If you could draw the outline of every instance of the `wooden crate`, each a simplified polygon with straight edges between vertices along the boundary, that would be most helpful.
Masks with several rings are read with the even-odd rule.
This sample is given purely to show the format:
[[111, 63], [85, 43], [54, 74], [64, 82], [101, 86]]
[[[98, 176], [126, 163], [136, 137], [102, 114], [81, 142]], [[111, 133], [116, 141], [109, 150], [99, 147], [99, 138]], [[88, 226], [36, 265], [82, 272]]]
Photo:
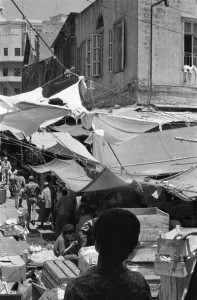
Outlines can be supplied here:
[[72, 262], [68, 261], [55, 260], [53, 261], [45, 261], [43, 265], [42, 278], [42, 280], [48, 281], [51, 286], [56, 287], [62, 284], [68, 283], [68, 281], [72, 278], [76, 278], [80, 273], [80, 271]]
[[190, 278], [191, 280], [191, 275], [189, 275], [184, 278], [179, 278], [168, 276], [161, 276], [161, 285], [159, 299], [162, 300], [184, 300], [185, 297], [189, 286]]
[[162, 260], [162, 256], [156, 255], [154, 266], [154, 270], [156, 275], [160, 275], [176, 277], [183, 278], [193, 273], [197, 258], [195, 254], [193, 257], [191, 257], [185, 258], [184, 261], [180, 261], [180, 257], [177, 257], [177, 260], [172, 260], [166, 261], [168, 260]]
[[[161, 255], [168, 255], [172, 257], [175, 256], [184, 256], [182, 257], [188, 256], [194, 251], [197, 249], [197, 236], [193, 235], [188, 236], [186, 239], [181, 239], [183, 240], [176, 238], [175, 240], [174, 238], [177, 233], [177, 229], [174, 229], [164, 234], [164, 236], [158, 238], [158, 253]], [[196, 231], [196, 228], [186, 228], [180, 227], [180, 232], [184, 234], [188, 233], [186, 232]]]
[[156, 241], [159, 237], [159, 232], [161, 232], [165, 233], [169, 231], [169, 215], [161, 210], [155, 207], [151, 207], [147, 208], [125, 208], [125, 209], [130, 211], [136, 215], [140, 222], [141, 228], [140, 232], [139, 241], [145, 242], [148, 241]]

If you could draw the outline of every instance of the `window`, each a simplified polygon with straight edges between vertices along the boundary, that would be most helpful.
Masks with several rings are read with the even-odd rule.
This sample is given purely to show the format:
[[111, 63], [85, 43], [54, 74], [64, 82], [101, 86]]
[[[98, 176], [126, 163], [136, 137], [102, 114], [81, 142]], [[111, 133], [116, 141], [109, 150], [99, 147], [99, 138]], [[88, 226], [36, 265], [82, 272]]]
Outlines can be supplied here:
[[195, 23], [185, 22], [184, 27], [184, 65], [188, 65], [190, 66], [194, 65], [197, 66], [197, 24]]
[[16, 94], [20, 94], [20, 88], [14, 88], [15, 95]]
[[92, 37], [92, 76], [99, 77], [97, 76], [101, 76], [101, 69], [102, 49], [102, 35], [100, 34], [94, 34]]
[[91, 69], [92, 53], [92, 46], [91, 39], [88, 39], [86, 42], [86, 77], [89, 78], [91, 77]]
[[86, 72], [86, 42], [84, 42], [86, 41], [82, 42], [80, 47], [81, 51], [79, 52], [81, 52], [80, 56], [81, 58], [80, 65], [80, 69], [81, 75], [84, 75]]
[[15, 56], [20, 56], [20, 48], [15, 48]]
[[78, 47], [77, 50], [76, 64], [76, 68], [77, 74], [81, 75], [80, 74], [81, 68], [80, 67], [80, 63], [81, 59], [80, 54], [80, 47]]
[[3, 76], [8, 76], [8, 69], [9, 68], [5, 67], [3, 69]]
[[19, 68], [14, 68], [14, 76], [21, 76], [21, 69]]
[[4, 56], [8, 56], [8, 48], [4, 48]]
[[8, 89], [7, 88], [3, 88], [3, 95], [7, 96], [8, 94]]
[[108, 69], [110, 72], [113, 71], [113, 36], [112, 38], [113, 31], [111, 28], [108, 32], [109, 36], [108, 43]]
[[120, 21], [115, 23], [114, 26], [114, 70], [115, 72], [119, 72], [123, 71], [124, 67], [124, 19], [123, 19]]

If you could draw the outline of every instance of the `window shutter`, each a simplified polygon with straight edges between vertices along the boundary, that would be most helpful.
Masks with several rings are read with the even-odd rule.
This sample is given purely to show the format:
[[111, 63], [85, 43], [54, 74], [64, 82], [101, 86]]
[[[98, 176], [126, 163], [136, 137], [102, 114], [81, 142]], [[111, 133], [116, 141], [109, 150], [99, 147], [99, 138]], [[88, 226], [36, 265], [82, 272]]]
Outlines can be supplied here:
[[100, 34], [93, 34], [92, 37], [92, 76], [98, 77], [96, 76], [101, 76], [101, 68], [102, 50], [102, 35]]
[[124, 69], [125, 59], [124, 55], [125, 49], [125, 21], [126, 20], [122, 19], [122, 54], [121, 63], [121, 67], [122, 71]]
[[86, 42], [86, 77], [89, 78], [91, 77], [92, 69], [91, 71], [92, 61], [92, 43], [91, 39], [88, 39]]

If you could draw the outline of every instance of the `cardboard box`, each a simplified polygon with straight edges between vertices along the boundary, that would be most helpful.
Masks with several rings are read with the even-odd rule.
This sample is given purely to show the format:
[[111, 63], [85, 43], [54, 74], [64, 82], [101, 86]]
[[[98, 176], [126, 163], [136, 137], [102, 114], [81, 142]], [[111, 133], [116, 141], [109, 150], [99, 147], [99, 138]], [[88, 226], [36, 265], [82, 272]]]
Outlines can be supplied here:
[[157, 241], [157, 240], [159, 236], [159, 232], [161, 232], [165, 233], [169, 231], [169, 215], [156, 207], [151, 207], [147, 208], [123, 208], [135, 214], [140, 222], [141, 228], [140, 232], [139, 241], [144, 242], [152, 241]]
[[40, 298], [46, 291], [47, 289], [44, 287], [33, 283], [33, 285], [32, 283], [24, 293], [22, 299], [23, 300], [36, 300]]
[[11, 282], [22, 281], [26, 280], [26, 265], [23, 259], [19, 256], [6, 256], [0, 258], [0, 277], [2, 281]]
[[177, 233], [177, 229], [174, 229], [165, 234], [161, 237], [158, 240], [158, 253], [161, 255], [168, 255], [172, 257], [175, 256], [182, 256], [184, 257], [190, 255], [193, 251], [197, 250], [197, 236], [195, 235], [191, 235], [184, 239], [175, 238], [176, 234], [179, 232], [182, 234], [186, 234], [193, 231], [196, 232], [196, 228], [186, 228], [180, 227], [179, 231]]

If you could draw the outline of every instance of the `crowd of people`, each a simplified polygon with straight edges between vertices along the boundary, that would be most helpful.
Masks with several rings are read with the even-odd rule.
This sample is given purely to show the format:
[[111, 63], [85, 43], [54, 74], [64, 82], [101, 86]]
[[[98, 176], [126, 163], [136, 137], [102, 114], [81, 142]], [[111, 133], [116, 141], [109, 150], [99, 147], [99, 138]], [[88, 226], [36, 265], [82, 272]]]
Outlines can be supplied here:
[[[26, 179], [21, 170], [16, 170], [5, 157], [1, 166], [1, 170], [2, 182], [9, 186], [10, 194], [15, 204], [16, 210], [20, 207], [27, 207], [28, 213], [28, 229], [30, 230], [30, 222], [39, 229], [45, 230], [45, 223], [50, 221], [55, 233], [55, 239], [53, 248], [54, 253], [57, 257], [62, 256], [78, 265], [78, 252], [82, 247], [94, 245], [99, 254], [98, 265], [76, 279], [70, 281], [66, 290], [64, 299], [147, 299], [151, 299], [150, 289], [142, 275], [137, 272], [132, 272], [124, 266], [124, 261], [137, 245], [140, 228], [139, 220], [130, 212], [116, 208], [120, 203], [121, 199], [121, 195], [116, 196], [109, 194], [109, 200], [103, 210], [98, 209], [99, 200], [94, 196], [94, 201], [87, 195], [83, 194], [79, 195], [69, 190], [65, 187], [62, 187], [61, 196], [57, 195], [57, 191], [53, 184], [53, 177], [49, 176], [45, 177], [45, 181], [41, 184], [36, 183], [32, 174]], [[39, 210], [39, 219], [37, 213]]]

